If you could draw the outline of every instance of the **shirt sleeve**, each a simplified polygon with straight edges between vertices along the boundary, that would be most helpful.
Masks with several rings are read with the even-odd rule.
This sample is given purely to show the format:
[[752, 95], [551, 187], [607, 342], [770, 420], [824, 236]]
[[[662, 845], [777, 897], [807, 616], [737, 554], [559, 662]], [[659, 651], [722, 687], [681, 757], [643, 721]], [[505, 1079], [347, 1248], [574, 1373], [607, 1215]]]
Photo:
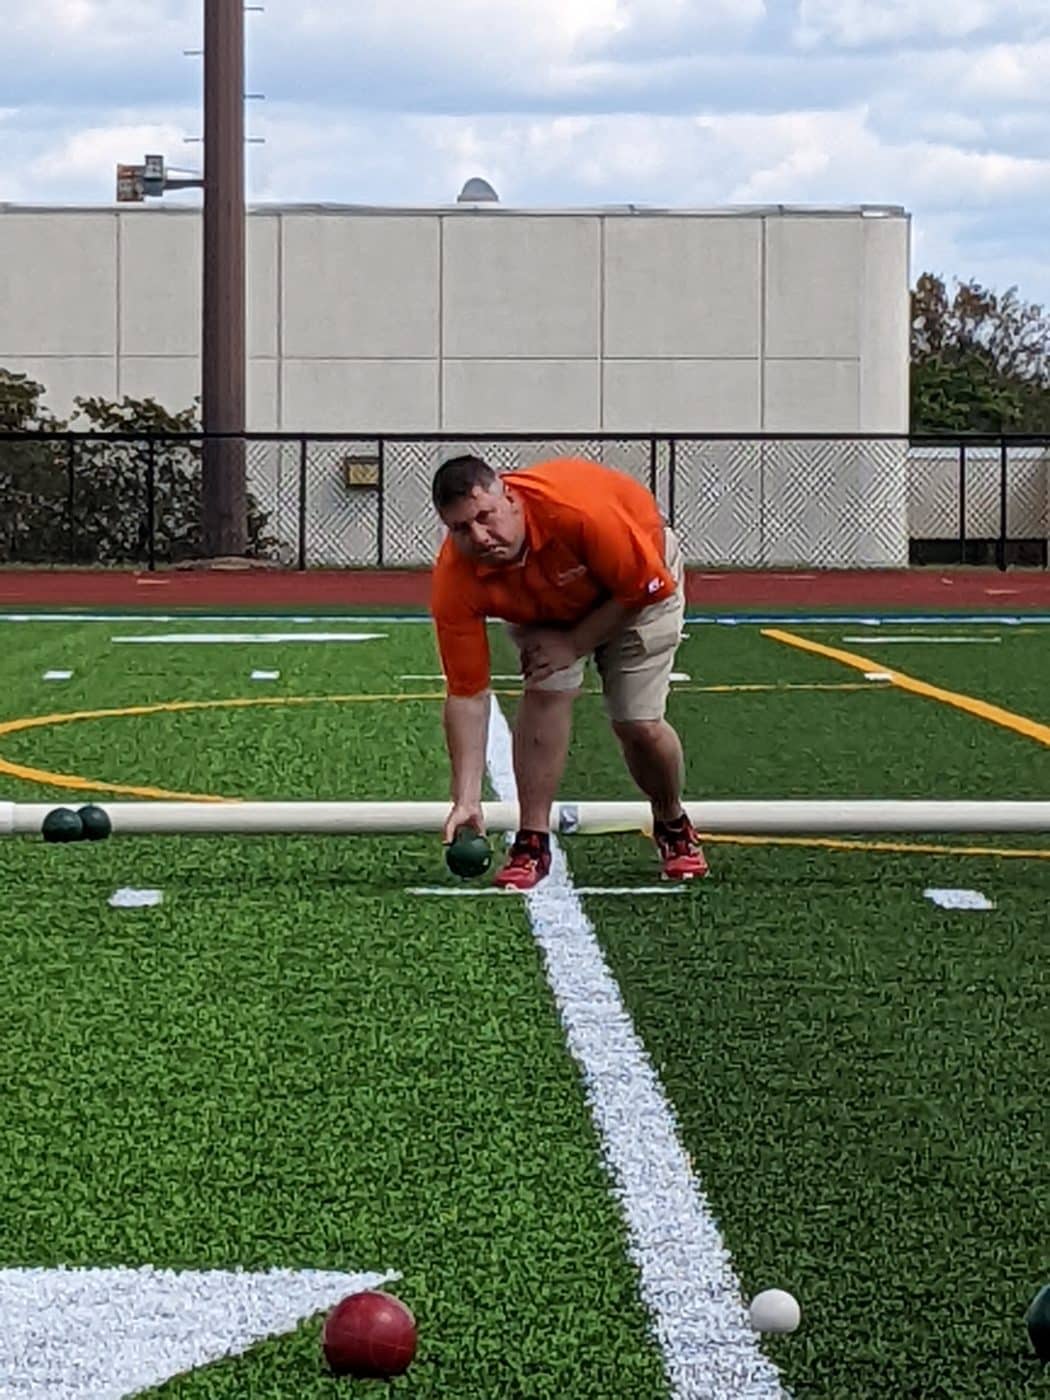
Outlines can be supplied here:
[[490, 648], [485, 618], [474, 607], [468, 591], [462, 587], [462, 583], [440, 569], [435, 571], [431, 608], [439, 654], [448, 694], [454, 696], [473, 696], [485, 691], [491, 680]]
[[583, 556], [588, 568], [613, 598], [629, 609], [634, 610], [670, 597], [675, 591], [675, 581], [653, 541], [618, 501], [600, 501], [587, 511], [582, 521], [582, 538]]

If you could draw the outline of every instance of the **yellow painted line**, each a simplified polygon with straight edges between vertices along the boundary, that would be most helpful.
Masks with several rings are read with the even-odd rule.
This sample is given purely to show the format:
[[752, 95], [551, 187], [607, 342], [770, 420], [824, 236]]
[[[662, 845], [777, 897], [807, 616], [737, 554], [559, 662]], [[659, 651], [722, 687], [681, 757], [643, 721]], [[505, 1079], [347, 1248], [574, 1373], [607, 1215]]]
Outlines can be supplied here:
[[1050, 860], [1050, 849], [974, 847], [924, 843], [906, 843], [778, 836], [717, 835], [701, 833], [702, 841], [712, 844], [732, 844], [752, 846], [769, 845], [830, 849], [840, 851], [858, 851], [872, 853], [936, 855], [991, 858], [999, 857]]
[[[202, 710], [332, 703], [356, 703], [437, 701], [445, 698], [444, 689], [424, 692], [359, 693], [324, 696], [272, 696], [165, 702], [25, 717], [0, 722], [0, 738], [17, 732], [75, 722]], [[210, 794], [188, 793], [147, 785], [117, 783], [20, 764], [0, 757], [0, 772], [23, 781], [80, 791], [96, 791], [151, 799], [220, 802], [236, 802], [244, 799]], [[724, 693], [744, 691], [795, 689], [843, 690], [871, 688], [860, 684], [807, 684], [801, 685], [737, 685], [682, 687], [691, 690]], [[512, 696], [520, 694], [519, 690], [496, 690], [497, 695]]]
[[[1050, 849], [984, 847], [912, 842], [912, 843], [801, 836], [727, 834], [697, 831], [702, 843], [715, 845], [772, 846], [890, 854], [993, 858], [997, 857], [1050, 860]], [[607, 827], [591, 827], [593, 834], [610, 834], [639, 833], [649, 840], [652, 836], [651, 824], [627, 828], [623, 824], [611, 824]]]
[[882, 685], [890, 685], [952, 707], [1050, 747], [1050, 726], [991, 703], [934, 685], [887, 666], [884, 662], [876, 663], [862, 656], [774, 628], [764, 628], [761, 635], [862, 671], [881, 671], [890, 678]]
[[[795, 691], [850, 692], [866, 690], [874, 691], [879, 689], [879, 683], [874, 682], [854, 683], [845, 682], [835, 683], [745, 683], [702, 685], [675, 684], [671, 693], [675, 695], [683, 693], [710, 693], [715, 694], [750, 693], [778, 693]], [[497, 695], [519, 696], [523, 693], [521, 686], [513, 689], [497, 689], [492, 692]], [[601, 696], [601, 688], [589, 688], [582, 691], [583, 696]], [[443, 698], [443, 693], [433, 698]]]
[[115, 783], [25, 766], [0, 758], [0, 772], [25, 781], [78, 791], [101, 791], [129, 796], [170, 800], [212, 802], [234, 802], [241, 799], [231, 799], [205, 794], [177, 792], [160, 788]]
[[[61, 724], [91, 720], [199, 710], [297, 704], [428, 700], [443, 697], [443, 692], [419, 693], [359, 694], [326, 696], [291, 696], [236, 698], [222, 700], [178, 701], [26, 717], [0, 722], [0, 738], [18, 732]], [[205, 794], [177, 792], [155, 787], [114, 783], [21, 765], [0, 757], [0, 772], [22, 780], [73, 790], [104, 791], [123, 795], [158, 799], [218, 802], [236, 802], [244, 799]]]
[[869, 682], [861, 683], [746, 683], [702, 686], [676, 685], [673, 690], [675, 694], [685, 691], [700, 693], [779, 692], [792, 691], [845, 691], [878, 690], [878, 683]]

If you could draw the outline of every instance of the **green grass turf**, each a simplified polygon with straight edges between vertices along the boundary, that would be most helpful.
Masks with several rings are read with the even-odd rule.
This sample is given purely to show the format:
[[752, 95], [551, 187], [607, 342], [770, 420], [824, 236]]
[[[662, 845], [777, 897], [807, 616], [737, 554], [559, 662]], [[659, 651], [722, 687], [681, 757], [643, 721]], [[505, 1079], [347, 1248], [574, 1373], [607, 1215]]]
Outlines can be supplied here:
[[[530, 1396], [645, 1396], [663, 1393], [594, 1140], [520, 906], [458, 900], [413, 904], [403, 886], [449, 879], [428, 837], [405, 841], [125, 840], [98, 847], [0, 843], [0, 865], [9, 893], [0, 970], [13, 1025], [0, 1065], [11, 1091], [0, 1109], [0, 1141], [10, 1144], [0, 1256], [6, 1263], [134, 1263], [403, 1269], [398, 1291], [420, 1314], [423, 1362], [403, 1385], [411, 1394], [491, 1395], [494, 1373]], [[805, 1322], [795, 1337], [766, 1341], [795, 1397], [944, 1396], [990, 1400], [1044, 1389], [1023, 1330], [1023, 1310], [1049, 1270], [1042, 1145], [1050, 1125], [1038, 1073], [1050, 1040], [1042, 940], [1050, 863], [712, 844], [712, 879], [678, 898], [587, 898], [597, 933], [681, 1121], [684, 1138], [748, 1292], [779, 1283], [800, 1297]], [[690, 793], [714, 796], [1046, 796], [1050, 758], [1042, 746], [926, 700], [887, 689], [711, 694], [682, 688], [669, 710], [687, 745]], [[249, 796], [442, 797], [447, 787], [437, 701], [326, 705], [86, 722], [0, 738], [0, 756], [119, 780], [217, 788]], [[337, 648], [109, 647], [106, 626], [24, 626], [4, 704], [8, 715], [170, 698], [439, 688], [400, 674], [437, 670], [427, 627], [391, 627], [388, 641]], [[1038, 634], [994, 647], [873, 647], [872, 659], [1038, 717], [1048, 671]], [[691, 628], [677, 662], [696, 685], [854, 683], [858, 673], [738, 628]], [[343, 1393], [318, 1374], [318, 1323], [162, 1388], [170, 1396], [281, 1396]], [[634, 796], [594, 694], [581, 699], [564, 792], [581, 797]], [[656, 862], [642, 837], [569, 841], [573, 873], [580, 884], [648, 882]], [[978, 887], [997, 901], [993, 913], [947, 913], [921, 897], [929, 885]], [[117, 913], [104, 904], [118, 883], [165, 888], [161, 909]], [[26, 800], [70, 795], [0, 778], [0, 790]], [[73, 682], [44, 685], [41, 670], [77, 665]], [[840, 629], [793, 629], [848, 649]], [[251, 667], [281, 667], [280, 682], [250, 683]], [[1041, 846], [987, 835], [945, 841]], [[497, 633], [496, 670], [512, 669]]]

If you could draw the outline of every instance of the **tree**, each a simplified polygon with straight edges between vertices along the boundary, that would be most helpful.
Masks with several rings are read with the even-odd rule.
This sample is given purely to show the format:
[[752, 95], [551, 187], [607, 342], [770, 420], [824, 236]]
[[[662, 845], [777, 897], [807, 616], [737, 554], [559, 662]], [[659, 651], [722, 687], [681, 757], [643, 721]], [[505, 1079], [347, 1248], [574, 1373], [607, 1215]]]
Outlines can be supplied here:
[[921, 274], [911, 295], [911, 425], [914, 432], [1050, 432], [1050, 321], [1041, 306], [1025, 304], [1012, 287], [1002, 297], [974, 282], [957, 283], [950, 297], [942, 279], [930, 273]]
[[[0, 368], [0, 432], [29, 431], [40, 435], [26, 442], [0, 441], [0, 558], [11, 562], [142, 563], [148, 559], [152, 521], [155, 557], [160, 561], [177, 562], [202, 556], [201, 441], [173, 439], [198, 430], [198, 404], [173, 414], [151, 398], [111, 402], [101, 397], [75, 399], [79, 429], [132, 437], [127, 441], [77, 439], [70, 424], [57, 419], [42, 406], [44, 386]], [[257, 557], [274, 556], [280, 542], [266, 532], [269, 516], [248, 493], [248, 554]]]
[[[49, 441], [49, 434], [61, 432], [65, 426], [43, 407], [44, 386], [22, 374], [0, 369], [0, 432], [30, 432], [41, 435], [25, 441], [0, 441], [0, 560], [59, 558], [68, 546], [68, 526], [61, 509], [55, 506], [66, 499], [68, 488], [68, 448], [58, 441]], [[30, 553], [24, 552], [31, 539]]]
[[[114, 442], [103, 440], [85, 442], [79, 446], [77, 512], [81, 525], [80, 549], [92, 563], [148, 558], [149, 520], [153, 521], [156, 554], [172, 563], [201, 557], [205, 550], [206, 521], [202, 498], [202, 443], [198, 440], [177, 440], [179, 436], [199, 431], [199, 397], [191, 407], [172, 414], [153, 399], [125, 398], [117, 404], [100, 397], [75, 399], [75, 403], [90, 432], [153, 435], [152, 451], [148, 441]], [[264, 557], [280, 543], [264, 532], [269, 518], [250, 491], [246, 499], [247, 557]], [[118, 516], [106, 507], [115, 500], [122, 504]]]

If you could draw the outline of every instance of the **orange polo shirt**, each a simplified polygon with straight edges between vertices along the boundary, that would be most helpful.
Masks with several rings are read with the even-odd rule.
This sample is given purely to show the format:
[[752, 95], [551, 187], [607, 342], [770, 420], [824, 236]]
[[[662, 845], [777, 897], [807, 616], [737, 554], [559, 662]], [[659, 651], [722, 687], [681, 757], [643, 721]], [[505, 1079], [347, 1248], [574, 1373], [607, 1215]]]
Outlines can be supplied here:
[[631, 475], [584, 459], [560, 458], [504, 474], [504, 480], [522, 502], [527, 543], [522, 558], [512, 565], [486, 564], [466, 557], [447, 536], [438, 554], [432, 575], [431, 608], [448, 694], [464, 697], [482, 692], [490, 684], [491, 667], [486, 618], [493, 617], [524, 625], [574, 624], [611, 597], [631, 611], [673, 595], [675, 582], [664, 562], [664, 522], [652, 493]]

